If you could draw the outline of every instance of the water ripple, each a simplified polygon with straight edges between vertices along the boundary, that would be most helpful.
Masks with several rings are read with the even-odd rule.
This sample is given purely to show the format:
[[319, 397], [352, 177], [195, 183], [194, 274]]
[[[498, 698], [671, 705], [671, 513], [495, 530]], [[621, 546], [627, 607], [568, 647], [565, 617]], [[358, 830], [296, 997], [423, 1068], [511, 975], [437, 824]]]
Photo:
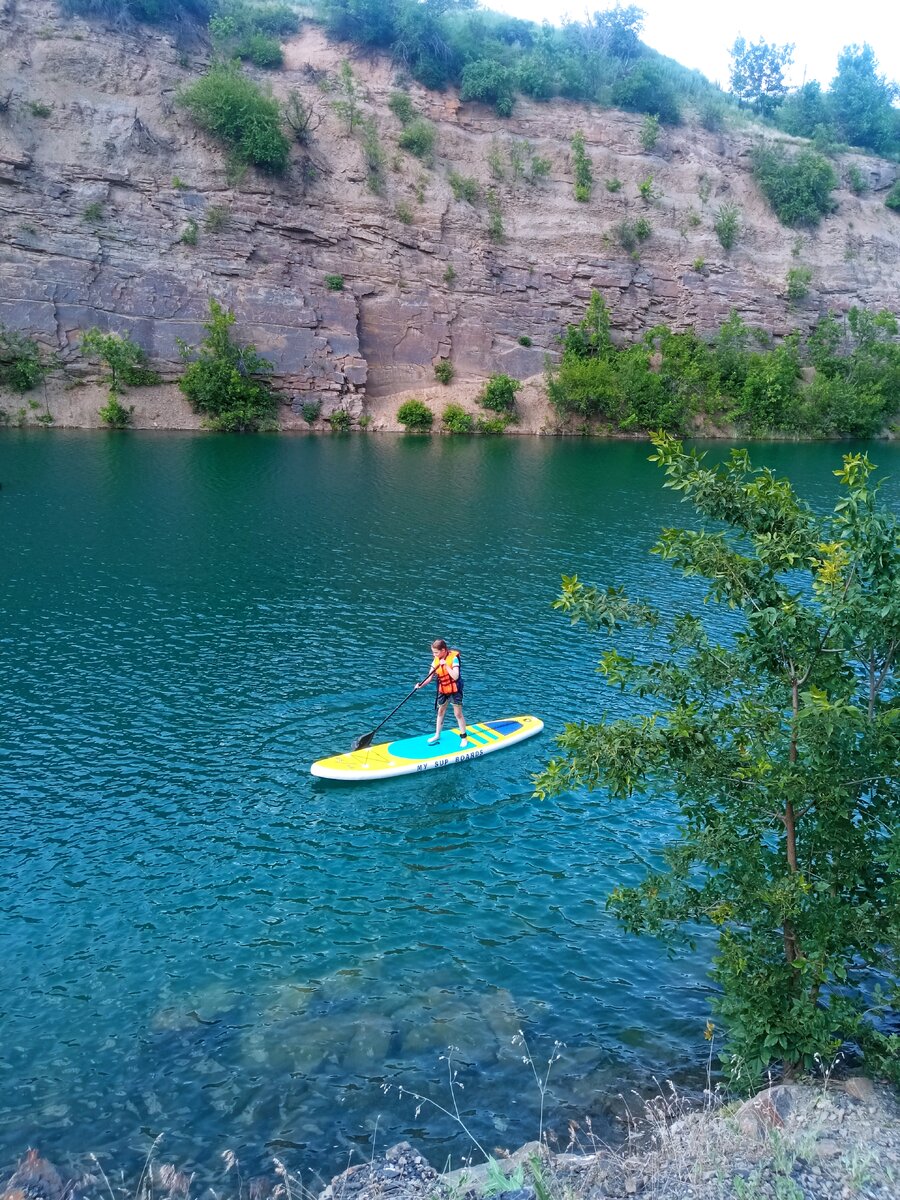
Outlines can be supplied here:
[[[617, 1093], [658, 1073], [691, 1080], [704, 1056], [705, 951], [670, 961], [656, 944], [626, 938], [603, 906], [611, 886], [638, 881], [672, 831], [666, 797], [627, 803], [577, 793], [546, 804], [532, 798], [529, 779], [553, 750], [549, 736], [456, 770], [353, 788], [312, 781], [307, 764], [373, 727], [426, 670], [430, 638], [443, 634], [464, 647], [469, 719], [531, 709], [546, 718], [549, 732], [615, 704], [591, 670], [598, 643], [550, 612], [560, 573], [623, 583], [666, 608], [698, 599], [697, 587], [678, 584], [645, 555], [660, 526], [683, 517], [636, 445], [540, 442], [481, 443], [392, 439], [253, 439], [180, 436], [23, 435], [0, 436], [4, 570], [0, 583], [0, 787], [3, 803], [0, 951], [6, 966], [0, 1052], [0, 1156], [11, 1158], [34, 1140], [53, 1157], [105, 1152], [121, 1165], [140, 1161], [147, 1137], [167, 1130], [167, 1152], [209, 1178], [225, 1145], [254, 1165], [289, 1147], [307, 1168], [339, 1169], [351, 1147], [366, 1153], [377, 1120], [379, 1144], [410, 1136], [438, 1159], [465, 1149], [455, 1126], [435, 1111], [420, 1116], [388, 1086], [425, 1088], [446, 1102], [444, 1051], [456, 1045], [470, 1122], [480, 1137], [510, 1144], [535, 1135], [539, 1097], [511, 1037], [522, 1027], [542, 1058], [557, 1038], [568, 1044], [550, 1090], [555, 1117], [589, 1114], [600, 1132], [609, 1126]], [[828, 487], [833, 447], [766, 447], [768, 460], [797, 472], [815, 498]], [[387, 736], [430, 726], [431, 698], [417, 695], [391, 723]]]

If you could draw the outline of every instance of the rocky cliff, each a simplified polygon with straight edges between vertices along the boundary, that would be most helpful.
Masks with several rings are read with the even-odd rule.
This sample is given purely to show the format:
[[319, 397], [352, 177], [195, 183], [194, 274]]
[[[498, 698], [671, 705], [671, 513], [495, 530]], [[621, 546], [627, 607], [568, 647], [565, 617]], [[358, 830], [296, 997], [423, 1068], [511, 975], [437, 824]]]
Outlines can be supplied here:
[[[211, 295], [236, 311], [236, 331], [274, 362], [285, 402], [283, 424], [305, 426], [299, 415], [304, 400], [323, 399], [323, 416], [338, 407], [370, 414], [374, 427], [393, 428], [398, 400], [411, 394], [471, 401], [483, 378], [496, 370], [535, 380], [525, 394], [526, 428], [550, 427], [540, 384], [544, 361], [564, 323], [580, 318], [592, 287], [604, 293], [617, 332], [625, 338], [659, 322], [711, 331], [735, 307], [749, 322], [777, 332], [808, 324], [823, 310], [863, 306], [899, 308], [900, 219], [882, 204], [898, 168], [873, 158], [846, 154], [837, 168], [856, 164], [870, 187], [862, 197], [841, 186], [837, 211], [812, 233], [780, 227], [751, 179], [749, 153], [763, 131], [749, 127], [712, 135], [692, 124], [666, 130], [652, 153], [641, 149], [639, 116], [558, 101], [541, 105], [521, 98], [508, 121], [482, 106], [410, 85], [412, 103], [437, 127], [433, 162], [428, 165], [398, 147], [401, 125], [386, 104], [397, 80], [389, 61], [355, 58], [350, 47], [330, 44], [312, 23], [285, 44], [285, 68], [257, 74], [282, 99], [293, 89], [316, 110], [314, 140], [281, 179], [250, 172], [238, 183], [230, 180], [222, 147], [197, 129], [174, 97], [207, 67], [211, 52], [202, 39], [139, 27], [122, 29], [62, 16], [53, 0], [0, 0], [0, 322], [38, 336], [65, 366], [48, 384], [47, 403], [58, 424], [95, 424], [99, 392], [78, 350], [81, 330], [94, 326], [135, 337], [170, 381], [179, 372], [178, 338], [198, 342]], [[341, 62], [348, 57], [385, 160], [382, 194], [370, 190], [361, 138], [349, 134], [334, 107]], [[189, 427], [198, 422], [172, 385], [132, 392], [138, 424]], [[575, 201], [570, 138], [580, 128], [593, 164], [594, 185], [589, 203]], [[733, 250], [723, 251], [712, 225], [723, 203], [737, 205], [742, 226]], [[653, 230], [636, 257], [621, 247], [615, 226], [644, 215]], [[786, 272], [799, 264], [812, 270], [811, 292], [798, 307], [788, 306]], [[480, 200], [456, 199], [449, 180], [453, 172], [478, 180]], [[435, 384], [433, 363], [450, 357], [457, 375], [450, 389]], [[549, 160], [549, 173], [534, 179], [527, 166], [533, 156]], [[641, 199], [637, 184], [652, 177], [653, 200]], [[344, 290], [329, 289], [325, 276], [343, 276]], [[181, 239], [194, 222], [198, 233], [194, 246]]]

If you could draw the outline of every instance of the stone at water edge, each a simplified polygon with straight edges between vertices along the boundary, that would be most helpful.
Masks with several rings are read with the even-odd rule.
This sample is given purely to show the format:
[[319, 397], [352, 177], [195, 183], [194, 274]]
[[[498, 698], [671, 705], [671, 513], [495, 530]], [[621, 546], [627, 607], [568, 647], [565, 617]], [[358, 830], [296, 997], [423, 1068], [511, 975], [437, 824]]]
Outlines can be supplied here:
[[796, 1109], [800, 1096], [800, 1090], [792, 1085], [778, 1085], [764, 1090], [741, 1106], [733, 1116], [739, 1130], [749, 1137], [763, 1137], [770, 1130], [783, 1127], [787, 1119]]
[[56, 1169], [49, 1161], [41, 1157], [36, 1149], [29, 1149], [25, 1159], [21, 1161], [0, 1195], [0, 1200], [59, 1200], [64, 1190], [63, 1181]]
[[864, 1076], [852, 1076], [841, 1082], [840, 1085], [846, 1094], [858, 1101], [867, 1105], [877, 1105], [878, 1101], [872, 1080]]
[[333, 1178], [331, 1182], [319, 1195], [318, 1200], [370, 1200], [390, 1196], [392, 1200], [427, 1200], [443, 1194], [440, 1175], [406, 1141], [387, 1149], [383, 1159], [351, 1168]]

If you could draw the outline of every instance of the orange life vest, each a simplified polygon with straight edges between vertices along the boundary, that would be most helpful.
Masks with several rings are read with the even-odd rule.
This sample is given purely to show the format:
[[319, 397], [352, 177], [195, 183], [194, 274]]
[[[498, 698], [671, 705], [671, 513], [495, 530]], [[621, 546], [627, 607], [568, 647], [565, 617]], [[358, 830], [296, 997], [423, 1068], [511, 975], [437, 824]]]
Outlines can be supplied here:
[[443, 663], [436, 655], [431, 666], [437, 681], [438, 694], [443, 695], [452, 695], [459, 691], [459, 681], [452, 678], [449, 668], [459, 664], [459, 652], [455, 650], [449, 650]]

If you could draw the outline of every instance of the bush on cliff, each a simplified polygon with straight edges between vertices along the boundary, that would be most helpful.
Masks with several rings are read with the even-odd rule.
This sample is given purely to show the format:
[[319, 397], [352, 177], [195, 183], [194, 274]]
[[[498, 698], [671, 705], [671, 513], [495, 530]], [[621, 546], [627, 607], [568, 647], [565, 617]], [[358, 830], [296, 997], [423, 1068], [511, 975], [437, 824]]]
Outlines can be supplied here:
[[179, 382], [179, 386], [194, 410], [204, 416], [206, 426], [214, 431], [235, 432], [252, 432], [273, 426], [278, 403], [266, 378], [272, 372], [272, 365], [258, 354], [254, 346], [241, 347], [231, 340], [230, 330], [236, 319], [233, 313], [211, 299], [209, 303], [209, 320], [204, 325], [207, 335], [198, 349], [179, 342], [183, 359], [189, 364]]
[[249, 61], [262, 68], [276, 68], [282, 65], [283, 55], [278, 38], [296, 32], [299, 25], [299, 16], [289, 6], [281, 4], [261, 5], [250, 4], [243, 0], [221, 0], [214, 15], [209, 21], [209, 30], [217, 47], [225, 54]]
[[839, 181], [830, 163], [820, 154], [810, 149], [801, 150], [797, 155], [790, 155], [783, 147], [759, 146], [753, 154], [753, 175], [780, 222], [788, 226], [817, 226], [822, 217], [833, 211], [836, 205], [830, 194]]
[[43, 380], [49, 368], [39, 345], [35, 340], [14, 330], [9, 330], [0, 323], [0, 387], [19, 393], [31, 390]]
[[251, 164], [267, 172], [278, 174], [283, 173], [288, 164], [290, 143], [282, 128], [282, 113], [278, 102], [244, 74], [235, 63], [218, 63], [197, 82], [178, 93], [177, 100], [200, 126], [222, 141], [238, 164]]

